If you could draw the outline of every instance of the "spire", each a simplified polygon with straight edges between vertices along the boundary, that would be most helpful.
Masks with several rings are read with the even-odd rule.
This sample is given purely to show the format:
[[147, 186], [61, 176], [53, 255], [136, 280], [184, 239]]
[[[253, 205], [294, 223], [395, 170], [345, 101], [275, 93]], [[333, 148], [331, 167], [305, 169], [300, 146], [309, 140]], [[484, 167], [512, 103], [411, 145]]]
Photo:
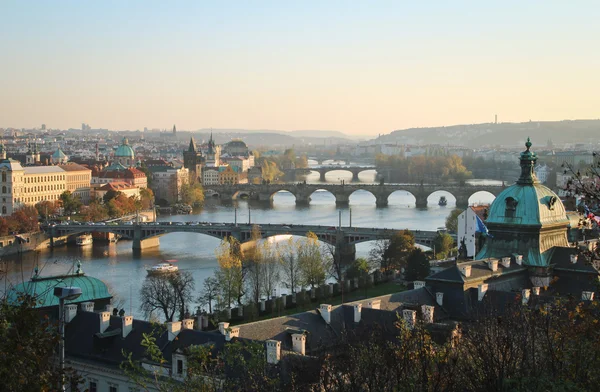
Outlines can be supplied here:
[[532, 145], [529, 136], [525, 145], [527, 149], [520, 154], [520, 158], [521, 174], [518, 180], [517, 179], [517, 184], [524, 185], [532, 185], [539, 182], [535, 174], [534, 169], [537, 160], [537, 156], [534, 152], [530, 151]]
[[188, 147], [188, 152], [195, 152], [197, 151], [195, 142], [193, 136], [190, 138], [189, 149]]
[[173, 126], [172, 133], [175, 134], [176, 134], [176, 128], [175, 123]]

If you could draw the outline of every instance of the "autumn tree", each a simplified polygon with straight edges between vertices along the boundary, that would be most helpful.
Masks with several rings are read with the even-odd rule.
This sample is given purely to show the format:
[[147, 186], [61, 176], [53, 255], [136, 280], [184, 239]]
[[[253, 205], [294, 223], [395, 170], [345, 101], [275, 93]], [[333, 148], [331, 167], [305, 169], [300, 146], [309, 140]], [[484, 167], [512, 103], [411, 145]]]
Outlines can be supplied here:
[[81, 212], [82, 216], [84, 220], [93, 222], [105, 220], [108, 218], [108, 211], [106, 207], [101, 204], [96, 200], [94, 200], [87, 206], [82, 207]]
[[39, 230], [38, 213], [37, 209], [32, 206], [23, 206], [14, 212], [10, 217], [10, 218], [18, 228], [18, 233], [25, 233], [34, 232]]
[[305, 239], [300, 240], [298, 248], [298, 262], [300, 270], [300, 277], [301, 287], [309, 286], [313, 289], [325, 283], [326, 273], [327, 269], [324, 263], [324, 252], [315, 233], [308, 232]]
[[60, 201], [52, 201], [46, 200], [40, 202], [35, 205], [36, 210], [38, 211], [39, 215], [42, 219], [48, 219], [57, 215], [58, 215], [60, 207]]
[[203, 204], [205, 198], [203, 188], [201, 184], [197, 181], [193, 181], [189, 183], [187, 182], [182, 184], [180, 191], [181, 201], [186, 204], [199, 206]]
[[62, 390], [63, 377], [70, 385], [76, 385], [82, 381], [73, 369], [68, 368], [61, 370], [56, 359], [56, 350], [60, 338], [56, 322], [46, 318], [41, 318], [39, 311], [36, 307], [38, 299], [25, 295], [19, 295], [17, 303], [10, 303], [4, 298], [0, 298], [0, 381], [0, 390], [5, 391], [55, 391]]
[[437, 257], [444, 258], [448, 256], [454, 246], [454, 240], [450, 234], [443, 232], [438, 232], [434, 240], [434, 252]]
[[219, 288], [219, 299], [218, 303], [221, 308], [230, 307], [236, 300], [239, 305], [244, 293], [244, 273], [242, 267], [242, 256], [240, 250], [239, 242], [234, 237], [229, 237], [221, 242], [215, 252], [219, 267], [215, 272], [215, 277], [217, 280]]
[[78, 196], [74, 195], [69, 191], [65, 191], [59, 196], [59, 200], [60, 200], [65, 213], [65, 215], [70, 215], [78, 211], [82, 204], [81, 200]]
[[407, 265], [405, 269], [404, 278], [408, 281], [421, 280], [429, 276], [430, 272], [430, 264], [428, 259], [424, 252], [420, 249], [415, 247], [411, 253], [408, 257], [407, 261]]
[[464, 212], [464, 210], [458, 208], [454, 208], [447, 217], [445, 221], [445, 226], [448, 231], [452, 233], [458, 233], [458, 216]]
[[391, 271], [393, 269], [398, 269], [403, 268], [406, 264], [406, 260], [408, 256], [412, 251], [415, 245], [414, 234], [409, 230], [402, 230], [394, 233], [389, 240], [382, 241], [376, 244], [370, 253], [370, 257], [371, 261], [379, 265], [381, 270], [385, 272]]
[[151, 208], [154, 204], [154, 194], [152, 190], [148, 188], [141, 188], [140, 191], [140, 198], [141, 208], [147, 210]]

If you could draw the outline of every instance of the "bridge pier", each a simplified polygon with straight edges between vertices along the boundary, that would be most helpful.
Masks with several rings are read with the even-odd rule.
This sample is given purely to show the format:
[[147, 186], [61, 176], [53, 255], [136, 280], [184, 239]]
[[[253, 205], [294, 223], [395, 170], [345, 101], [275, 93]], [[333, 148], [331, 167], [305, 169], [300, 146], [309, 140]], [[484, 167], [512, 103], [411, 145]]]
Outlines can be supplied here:
[[469, 199], [470, 195], [467, 196], [463, 195], [455, 195], [456, 199], [456, 207], [459, 208], [464, 209], [468, 208], [469, 204]]
[[151, 238], [143, 239], [137, 239], [135, 238], [133, 239], [132, 248], [135, 251], [140, 251], [156, 247], [159, 247], [160, 244], [159, 237], [149, 237]]
[[376, 206], [379, 207], [384, 207], [388, 206], [388, 199], [389, 195], [385, 194], [387, 195], [376, 195]]
[[339, 260], [342, 266], [347, 266], [351, 264], [355, 261], [356, 257], [356, 248], [354, 244], [339, 244], [341, 245], [336, 245], [335, 249], [335, 253], [334, 257]]
[[306, 206], [310, 204], [310, 194], [306, 192], [297, 192], [295, 196], [296, 200], [296, 205]]
[[427, 195], [415, 195], [416, 201], [416, 207], [419, 208], [427, 208], [428, 204], [427, 199]]
[[351, 182], [360, 182], [359, 177], [359, 172], [357, 171], [352, 171], [352, 178]]
[[320, 182], [326, 182], [326, 171], [322, 170], [320, 172], [319, 170], [320, 176]]
[[336, 192], [335, 195], [336, 201], [336, 205], [341, 206], [345, 206], [349, 205], [349, 200], [350, 194], [345, 192]]

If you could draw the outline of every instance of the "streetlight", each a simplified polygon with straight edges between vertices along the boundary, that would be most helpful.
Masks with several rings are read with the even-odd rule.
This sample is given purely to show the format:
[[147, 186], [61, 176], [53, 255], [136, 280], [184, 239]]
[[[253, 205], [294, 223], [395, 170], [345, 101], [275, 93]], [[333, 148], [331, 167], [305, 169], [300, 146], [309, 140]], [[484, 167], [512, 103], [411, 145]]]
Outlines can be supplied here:
[[59, 300], [59, 335], [60, 333], [59, 347], [60, 367], [62, 383], [62, 390], [65, 391], [64, 376], [65, 348], [65, 317], [64, 308], [65, 300], [75, 300], [83, 293], [80, 287], [55, 287], [53, 293]]

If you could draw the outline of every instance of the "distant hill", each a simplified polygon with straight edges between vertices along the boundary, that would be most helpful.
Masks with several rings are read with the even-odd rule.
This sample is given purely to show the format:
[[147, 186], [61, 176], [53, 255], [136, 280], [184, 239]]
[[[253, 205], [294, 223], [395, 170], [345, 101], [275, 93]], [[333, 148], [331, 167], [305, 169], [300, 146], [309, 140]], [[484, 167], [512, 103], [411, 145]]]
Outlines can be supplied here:
[[563, 121], [535, 121], [520, 123], [490, 123], [457, 125], [441, 127], [415, 128], [394, 131], [387, 135], [383, 135], [373, 140], [379, 143], [422, 144], [442, 144], [463, 145], [468, 147], [499, 146], [515, 147], [520, 146], [527, 137], [531, 137], [538, 146], [547, 144], [549, 139], [555, 145], [582, 143], [590, 143], [595, 144], [599, 143], [600, 127], [600, 120], [565, 120]]

